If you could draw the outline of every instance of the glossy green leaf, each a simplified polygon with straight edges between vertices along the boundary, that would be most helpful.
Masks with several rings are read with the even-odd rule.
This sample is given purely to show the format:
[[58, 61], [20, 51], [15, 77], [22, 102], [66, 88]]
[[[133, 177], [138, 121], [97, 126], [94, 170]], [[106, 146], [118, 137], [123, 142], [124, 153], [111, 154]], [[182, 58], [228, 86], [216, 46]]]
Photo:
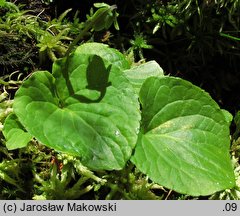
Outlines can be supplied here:
[[135, 89], [137, 93], [139, 92], [142, 85], [144, 81], [148, 78], [152, 76], [156, 76], [156, 77], [165, 75], [164, 74], [162, 69], [156, 61], [150, 61], [134, 67], [133, 67], [130, 69], [125, 70], [124, 72], [129, 81], [131, 82]]
[[[67, 60], [65, 59], [58, 60], [53, 66], [53, 75], [45, 71], [35, 72], [29, 79], [25, 81], [16, 94], [13, 107], [17, 116], [28, 132], [41, 142], [48, 146], [60, 151], [66, 152], [80, 157], [83, 164], [94, 170], [104, 169], [109, 170], [123, 168], [127, 160], [129, 160], [136, 143], [140, 117], [138, 99], [132, 86], [125, 77], [120, 69], [113, 63], [105, 60], [97, 55], [89, 54], [85, 54], [84, 47], [76, 50]], [[110, 51], [113, 57], [119, 54], [114, 55], [113, 51]], [[89, 47], [89, 51], [94, 52]]]
[[9, 150], [11, 150], [24, 147], [30, 142], [33, 137], [27, 132], [26, 132], [24, 128], [18, 120], [16, 116], [17, 115], [11, 114], [5, 119], [3, 131], [3, 134], [7, 140], [6, 145]]
[[104, 3], [94, 3], [94, 5], [93, 3], [94, 7], [99, 8], [103, 7], [110, 8], [110, 6], [108, 4]]
[[78, 47], [76, 52], [87, 54], [96, 54], [102, 58], [108, 61], [109, 61], [116, 66], [123, 70], [131, 68], [130, 67], [129, 63], [126, 59], [123, 54], [116, 50], [117, 49], [109, 48], [108, 45], [99, 43], [86, 43]]
[[229, 151], [230, 139], [229, 132], [230, 116], [226, 117], [226, 113], [222, 111], [219, 107], [206, 92], [190, 83], [181, 79], [172, 77], [164, 77], [160, 78], [152, 77], [145, 81], [140, 91], [140, 100], [142, 107], [142, 126], [133, 158], [131, 159], [139, 169], [150, 177], [153, 181], [178, 192], [191, 195], [208, 195], [220, 190], [235, 187], [235, 180], [233, 170], [230, 159]]

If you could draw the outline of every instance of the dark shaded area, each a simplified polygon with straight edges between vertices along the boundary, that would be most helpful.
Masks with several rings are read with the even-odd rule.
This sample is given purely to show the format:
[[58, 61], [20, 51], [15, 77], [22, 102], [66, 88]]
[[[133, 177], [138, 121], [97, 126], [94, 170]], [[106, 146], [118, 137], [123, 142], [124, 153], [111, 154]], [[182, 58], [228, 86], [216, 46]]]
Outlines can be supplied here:
[[22, 43], [22, 38], [20, 38], [16, 35], [9, 33], [0, 33], [0, 76], [2, 76], [12, 72], [16, 70], [20, 70], [24, 71], [25, 68], [34, 68], [34, 61], [39, 61], [37, 60], [38, 56], [38, 52], [37, 49], [31, 40], [26, 41], [26, 43]]
[[39, 16], [39, 18], [40, 18], [45, 21], [50, 21], [51, 7], [47, 5], [44, 1], [38, 0], [15, 0], [17, 1], [13, 1], [17, 4], [21, 4], [24, 9], [29, 11], [31, 14]]
[[105, 95], [106, 89], [107, 87], [111, 85], [111, 82], [108, 82], [110, 72], [112, 65], [109, 65], [106, 69], [103, 60], [98, 56], [94, 55], [91, 59], [89, 57], [89, 62], [87, 70], [87, 80], [88, 84], [86, 87], [87, 89], [99, 91], [101, 92], [101, 95]]
[[[20, 155], [18, 150], [15, 150], [11, 151], [11, 157], [9, 153], [8, 155], [7, 148], [3, 155], [3, 152], [0, 152], [0, 159], [1, 165], [6, 164], [6, 168], [1, 171], [2, 172], [9, 176], [15, 183], [16, 185], [11, 184], [10, 182], [4, 181], [5, 177], [7, 180], [7, 176], [0, 178], [0, 188], [1, 192], [0, 197], [1, 200], [9, 200], [22, 199], [22, 197], [27, 200], [31, 199], [33, 194], [33, 165], [31, 160], [26, 158], [25, 157], [25, 160], [16, 159], [12, 159], [16, 157], [18, 158]], [[6, 158], [11, 159], [10, 162], [7, 162]]]
[[85, 88], [90, 90], [94, 90], [100, 92], [100, 94], [99, 98], [90, 98], [87, 96], [77, 94], [74, 92], [74, 88], [70, 80], [69, 74], [72, 71], [68, 71], [68, 66], [70, 60], [71, 62], [71, 58], [69, 58], [64, 67], [62, 71], [63, 71], [63, 75], [66, 82], [66, 85], [68, 89], [69, 95], [77, 100], [82, 103], [97, 103], [101, 101], [105, 95], [106, 94], [107, 86], [108, 88], [111, 84], [112, 83], [108, 81], [110, 72], [112, 65], [110, 65], [106, 68], [102, 59], [98, 56], [94, 55], [95, 56], [89, 57], [89, 61], [88, 66], [86, 72], [87, 85]]

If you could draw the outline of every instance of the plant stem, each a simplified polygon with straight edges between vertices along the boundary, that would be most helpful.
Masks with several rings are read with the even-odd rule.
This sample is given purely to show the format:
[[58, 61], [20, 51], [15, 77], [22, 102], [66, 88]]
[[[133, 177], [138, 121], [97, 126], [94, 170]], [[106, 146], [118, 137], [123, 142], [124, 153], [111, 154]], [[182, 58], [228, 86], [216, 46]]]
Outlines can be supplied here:
[[97, 182], [102, 184], [102, 185], [106, 183], [106, 180], [100, 178], [95, 175], [94, 174], [94, 173], [89, 170], [84, 166], [79, 162], [81, 161], [76, 161], [76, 163], [75, 167], [79, 172], [80, 173], [84, 176], [88, 178], [90, 178]]
[[8, 86], [9, 84], [10, 83], [3, 81], [5, 80], [0, 79], [0, 84], [5, 85], [3, 86]]
[[[102, 8], [100, 8], [92, 17], [88, 22], [87, 20], [87, 25], [85, 27], [73, 41], [70, 45], [67, 51], [66, 52], [65, 56], [68, 57], [73, 49], [79, 41], [80, 40], [88, 33], [88, 31], [92, 29], [96, 23], [100, 20], [107, 14], [111, 11], [117, 8], [116, 5], [111, 5], [113, 6]], [[101, 11], [99, 10], [102, 9]]]
[[222, 33], [220, 33], [220, 36], [228, 38], [234, 40], [240, 41], [240, 38], [232, 36], [228, 34]]

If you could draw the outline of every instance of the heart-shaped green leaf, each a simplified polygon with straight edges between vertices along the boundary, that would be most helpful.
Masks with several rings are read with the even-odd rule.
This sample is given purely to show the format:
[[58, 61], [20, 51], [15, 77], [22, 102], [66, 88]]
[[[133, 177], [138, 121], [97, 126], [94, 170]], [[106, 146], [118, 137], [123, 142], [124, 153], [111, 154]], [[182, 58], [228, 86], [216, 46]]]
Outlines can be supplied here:
[[150, 177], [154, 181], [166, 187], [181, 193], [192, 195], [208, 195], [221, 190], [234, 187], [235, 181], [233, 170], [230, 160], [229, 149], [230, 142], [229, 135], [229, 126], [230, 114], [226, 115], [226, 111], [223, 112], [207, 93], [190, 83], [181, 79], [172, 77], [164, 77], [160, 78], [152, 77], [145, 81], [140, 91], [140, 101], [142, 105], [142, 128], [132, 160], [139, 169]]
[[29, 79], [25, 81], [16, 94], [13, 107], [16, 114], [20, 121], [30, 134], [44, 144], [57, 150], [80, 156], [83, 164], [94, 170], [103, 169], [110, 170], [123, 168], [126, 162], [130, 157], [135, 146], [137, 138], [137, 129], [139, 125], [140, 118], [138, 98], [134, 91], [133, 87], [125, 77], [119, 67], [109, 61], [107, 61], [97, 55], [85, 54], [81, 49], [77, 49], [67, 60], [65, 59], [58, 60], [53, 66], [53, 75], [48, 72], [44, 71], [35, 72]]
[[4, 124], [3, 133], [7, 141], [6, 143], [6, 147], [10, 150], [14, 150], [13, 149], [25, 147], [31, 140], [33, 137], [27, 132], [26, 132], [24, 128], [18, 120], [16, 115], [12, 114], [10, 114], [5, 120]]
[[78, 47], [75, 53], [94, 54], [95, 54], [108, 61], [109, 61], [116, 66], [123, 70], [131, 68], [130, 67], [129, 63], [126, 59], [123, 54], [118, 51], [118, 50], [111, 48], [107, 47], [109, 46], [105, 44], [92, 42], [93, 43], [86, 43]]

